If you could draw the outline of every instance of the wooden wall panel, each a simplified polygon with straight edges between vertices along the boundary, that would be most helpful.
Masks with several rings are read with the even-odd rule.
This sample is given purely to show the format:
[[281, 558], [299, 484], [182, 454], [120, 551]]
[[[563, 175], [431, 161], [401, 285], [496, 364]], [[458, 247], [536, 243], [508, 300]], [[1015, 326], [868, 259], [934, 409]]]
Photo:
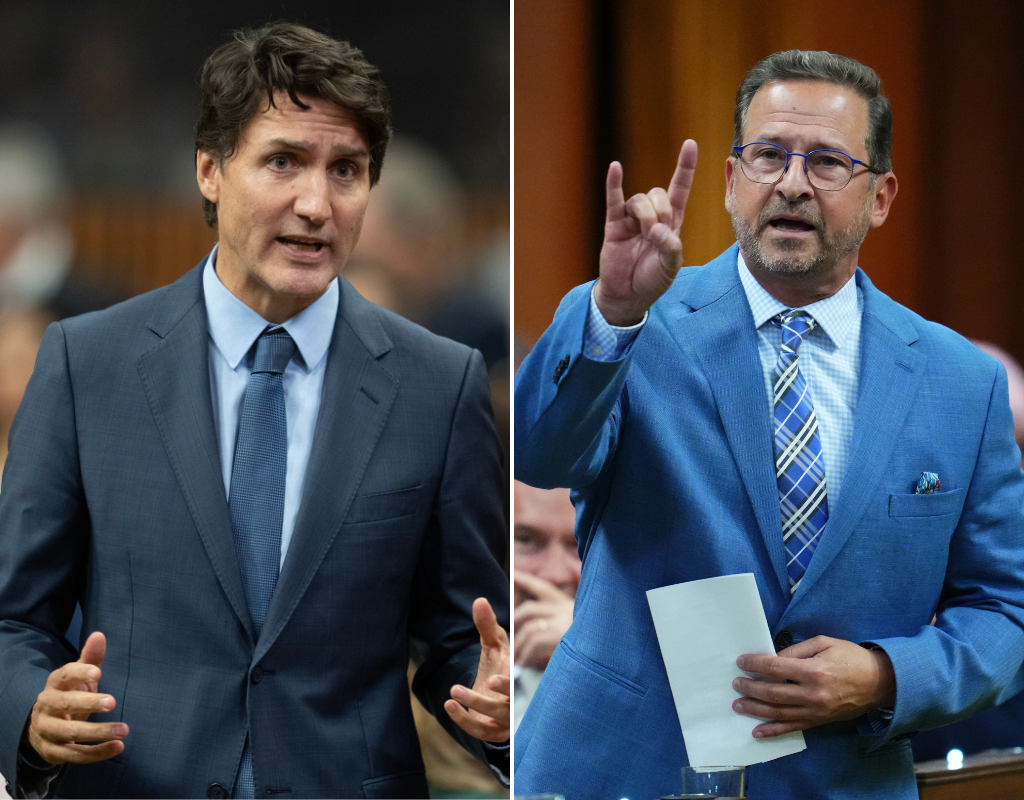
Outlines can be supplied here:
[[593, 126], [591, 114], [592, 68], [590, 45], [592, 18], [588, 0], [515, 0], [514, 95], [514, 144], [515, 166], [514, 195], [514, 308], [516, 333], [532, 341], [548, 326], [558, 301], [573, 286], [588, 280], [592, 270], [594, 197], [591, 186]]

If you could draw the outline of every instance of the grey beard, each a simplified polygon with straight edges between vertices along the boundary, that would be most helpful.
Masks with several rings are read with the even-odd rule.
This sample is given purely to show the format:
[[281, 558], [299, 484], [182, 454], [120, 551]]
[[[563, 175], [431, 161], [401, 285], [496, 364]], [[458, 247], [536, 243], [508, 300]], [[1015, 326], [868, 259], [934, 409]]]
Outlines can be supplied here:
[[[749, 225], [733, 207], [731, 215], [734, 232], [745, 260], [748, 264], [765, 272], [781, 275], [812, 275], [829, 273], [841, 261], [860, 247], [868, 233], [870, 208], [866, 207], [863, 215], [846, 228], [829, 235], [823, 233], [824, 221], [819, 212], [802, 207], [802, 203], [787, 203], [783, 201], [773, 201], [766, 206], [759, 215], [756, 228]], [[772, 259], [764, 251], [761, 244], [761, 238], [773, 217], [785, 213], [798, 214], [815, 226], [815, 233], [819, 241], [818, 253], [808, 259], [788, 258], [784, 253]], [[783, 240], [775, 246], [784, 251], [788, 249], [795, 250], [803, 245], [800, 241]]]

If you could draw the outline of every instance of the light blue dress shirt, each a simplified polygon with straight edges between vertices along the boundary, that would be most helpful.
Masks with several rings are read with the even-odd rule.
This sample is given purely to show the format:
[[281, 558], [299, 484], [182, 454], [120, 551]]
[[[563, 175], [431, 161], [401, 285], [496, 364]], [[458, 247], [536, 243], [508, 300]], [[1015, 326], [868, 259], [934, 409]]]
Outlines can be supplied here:
[[[324, 294], [308, 307], [282, 324], [296, 344], [297, 350], [283, 375], [288, 445], [280, 563], [283, 565], [293, 532], [320, 408], [328, 350], [332, 338], [339, 305], [339, 286], [336, 278]], [[253, 344], [269, 323], [235, 296], [223, 285], [215, 271], [217, 250], [216, 246], [204, 265], [203, 284], [210, 337], [209, 348], [209, 370], [215, 429], [217, 435], [226, 498], [230, 495], [230, 484], [240, 414], [255, 355]]]
[[[826, 469], [826, 483], [830, 506], [834, 507], [844, 475], [853, 434], [854, 416], [859, 383], [861, 328], [863, 297], [853, 277], [834, 295], [803, 307], [818, 324], [805, 338], [799, 352], [801, 370], [807, 383], [818, 421]], [[771, 318], [789, 308], [768, 293], [755, 279], [739, 254], [737, 268], [752, 314], [752, 321], [757, 331], [759, 351], [766, 391], [766, 413], [773, 415], [773, 394], [774, 372], [781, 348], [781, 329], [771, 322]], [[646, 320], [628, 328], [612, 327], [600, 313], [592, 292], [583, 345], [583, 355], [595, 361], [613, 361], [626, 356]]]

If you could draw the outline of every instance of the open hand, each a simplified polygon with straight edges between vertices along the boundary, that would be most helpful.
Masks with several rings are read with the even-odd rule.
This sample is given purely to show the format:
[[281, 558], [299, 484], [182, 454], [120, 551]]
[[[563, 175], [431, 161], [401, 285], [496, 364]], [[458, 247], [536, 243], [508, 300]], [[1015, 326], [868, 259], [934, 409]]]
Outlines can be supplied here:
[[573, 622], [574, 598], [567, 594], [545, 579], [519, 570], [514, 570], [513, 577], [517, 590], [533, 598], [520, 603], [514, 610], [515, 660], [518, 664], [539, 669], [545, 668], [554, 650]]
[[752, 729], [755, 738], [774, 736], [818, 726], [832, 721], [853, 719], [874, 708], [892, 706], [895, 702], [896, 680], [891, 662], [883, 650], [868, 650], [854, 642], [819, 636], [784, 649], [774, 656], [748, 654], [739, 657], [736, 662], [741, 669], [788, 681], [779, 683], [745, 678], [734, 679], [733, 688], [745, 696], [733, 701], [733, 709], [743, 715], [770, 720]]
[[600, 277], [595, 290], [595, 299], [603, 316], [611, 325], [626, 326], [640, 322], [647, 310], [670, 286], [683, 262], [682, 244], [679, 235], [697, 161], [697, 144], [687, 139], [682, 145], [677, 166], [667, 189], [655, 188], [644, 194], [638, 194], [625, 201], [622, 186], [623, 172], [621, 164], [616, 161], [609, 166], [606, 182], [606, 223], [600, 259]]
[[[66, 664], [51, 673], [31, 712], [28, 734], [29, 743], [44, 760], [55, 765], [67, 762], [81, 764], [105, 760], [123, 751], [124, 747], [122, 740], [128, 733], [128, 726], [120, 722], [92, 723], [86, 721], [91, 714], [110, 711], [116, 706], [113, 696], [98, 693], [98, 685], [101, 675], [100, 666], [105, 655], [106, 643], [104, 634], [94, 631], [86, 641], [78, 661]], [[83, 742], [100, 742], [91, 745]]]
[[445, 702], [445, 709], [458, 726], [476, 738], [493, 743], [502, 743], [510, 739], [510, 724], [511, 668], [509, 640], [506, 633], [497, 622], [496, 617], [488, 601], [482, 597], [475, 600], [473, 606], [473, 620], [480, 634], [481, 652], [478, 670], [472, 689], [456, 684], [451, 689], [452, 699]]

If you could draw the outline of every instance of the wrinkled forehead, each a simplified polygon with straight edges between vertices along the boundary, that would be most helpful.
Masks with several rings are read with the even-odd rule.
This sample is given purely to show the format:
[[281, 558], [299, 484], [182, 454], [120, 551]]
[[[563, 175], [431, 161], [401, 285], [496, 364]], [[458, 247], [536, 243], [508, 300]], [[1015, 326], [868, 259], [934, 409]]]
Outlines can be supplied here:
[[841, 149], [856, 146], [864, 147], [868, 132], [868, 105], [866, 99], [851, 88], [819, 80], [771, 81], [760, 87], [752, 99], [745, 118], [744, 141], [761, 140], [775, 141], [793, 138], [820, 146], [834, 147]]

